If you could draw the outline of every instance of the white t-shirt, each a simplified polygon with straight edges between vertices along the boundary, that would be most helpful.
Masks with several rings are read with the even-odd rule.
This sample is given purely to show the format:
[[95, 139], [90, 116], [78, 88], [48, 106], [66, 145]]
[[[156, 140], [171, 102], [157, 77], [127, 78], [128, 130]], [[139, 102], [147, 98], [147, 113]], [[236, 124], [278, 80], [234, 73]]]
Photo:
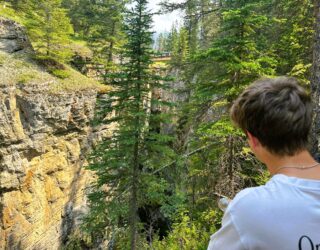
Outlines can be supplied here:
[[266, 185], [258, 187], [245, 189], [239, 193], [229, 205], [224, 215], [222, 222], [222, 228], [211, 237], [208, 250], [320, 250], [320, 181], [296, 178], [278, 174], [273, 177]]

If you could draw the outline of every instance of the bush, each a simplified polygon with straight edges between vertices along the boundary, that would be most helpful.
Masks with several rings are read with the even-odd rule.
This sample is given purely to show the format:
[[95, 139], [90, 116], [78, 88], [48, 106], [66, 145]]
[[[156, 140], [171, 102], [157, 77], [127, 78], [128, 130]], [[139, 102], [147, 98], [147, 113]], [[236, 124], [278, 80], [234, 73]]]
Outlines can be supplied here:
[[65, 70], [55, 69], [48, 72], [52, 74], [52, 75], [57, 77], [61, 79], [65, 79], [70, 77], [70, 73], [67, 71]]
[[31, 81], [32, 80], [36, 78], [36, 75], [31, 73], [24, 73], [20, 74], [17, 78], [17, 82], [21, 84], [23, 84]]
[[55, 59], [49, 56], [39, 56], [39, 55], [35, 57], [35, 59], [38, 64], [39, 65], [43, 67], [52, 75], [61, 79], [65, 79], [70, 77], [70, 73], [66, 70], [66, 66]]
[[1, 54], [0, 55], [0, 66], [3, 66], [4, 65], [6, 60], [6, 56]]
[[209, 211], [201, 214], [197, 221], [192, 221], [188, 214], [185, 213], [181, 215], [180, 221], [174, 224], [172, 232], [168, 236], [168, 237], [162, 240], [155, 240], [151, 249], [164, 250], [168, 249], [173, 250], [178, 250], [182, 249], [189, 250], [193, 249], [202, 250], [206, 250], [208, 246], [211, 234], [213, 234], [216, 230], [215, 226], [217, 218], [218, 217], [216, 211]]
[[39, 56], [39, 55], [34, 58], [38, 65], [45, 67], [48, 71], [56, 69], [63, 70], [65, 69], [65, 66], [61, 63], [55, 59], [49, 56]]

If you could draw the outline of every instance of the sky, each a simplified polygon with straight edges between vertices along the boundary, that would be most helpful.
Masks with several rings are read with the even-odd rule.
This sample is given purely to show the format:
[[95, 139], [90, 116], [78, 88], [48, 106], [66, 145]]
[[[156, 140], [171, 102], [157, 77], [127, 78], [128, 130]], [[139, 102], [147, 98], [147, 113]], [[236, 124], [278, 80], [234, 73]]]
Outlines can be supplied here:
[[[171, 29], [173, 23], [177, 21], [180, 22], [181, 22], [182, 18], [182, 14], [177, 11], [175, 11], [175, 12], [163, 15], [155, 15], [153, 19], [154, 19], [154, 30], [157, 34], [168, 31], [168, 33]], [[150, 0], [149, 2], [149, 6], [153, 11], [157, 11], [159, 10], [159, 6], [157, 5], [163, 0]], [[179, 3], [183, 1], [184, 0], [170, 0], [170, 2], [175, 3]]]

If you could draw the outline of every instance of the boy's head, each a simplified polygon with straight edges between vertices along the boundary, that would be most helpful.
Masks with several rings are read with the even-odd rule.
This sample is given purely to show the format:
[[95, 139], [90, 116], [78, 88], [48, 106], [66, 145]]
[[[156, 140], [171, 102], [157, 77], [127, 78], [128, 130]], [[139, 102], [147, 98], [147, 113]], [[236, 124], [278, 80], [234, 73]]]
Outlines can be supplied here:
[[290, 77], [279, 77], [272, 79], [267, 78], [259, 80], [250, 85], [235, 101], [231, 109], [231, 119], [246, 133], [248, 132], [259, 140], [260, 144], [272, 153], [282, 156], [289, 155], [293, 155], [298, 152], [307, 148], [309, 133], [312, 121], [312, 106], [310, 97], [303, 88], [299, 85], [297, 79]]

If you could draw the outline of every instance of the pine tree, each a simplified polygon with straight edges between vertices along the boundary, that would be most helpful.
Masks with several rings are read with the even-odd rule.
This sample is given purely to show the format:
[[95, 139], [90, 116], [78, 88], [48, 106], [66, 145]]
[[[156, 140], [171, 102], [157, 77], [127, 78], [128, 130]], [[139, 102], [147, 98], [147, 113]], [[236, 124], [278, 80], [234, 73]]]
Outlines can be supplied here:
[[312, 127], [310, 139], [311, 143], [311, 152], [315, 158], [320, 158], [319, 151], [319, 142], [320, 120], [320, 110], [319, 106], [320, 90], [320, 85], [319, 87], [320, 81], [320, 2], [316, 0], [314, 6], [315, 22], [315, 35], [314, 44], [312, 72], [311, 85], [311, 92], [313, 99], [315, 109], [314, 110], [313, 126]]
[[275, 2], [270, 11], [274, 20], [273, 25], [269, 30], [270, 34], [269, 42], [275, 52], [276, 58], [278, 62], [276, 69], [279, 75], [290, 75], [299, 78], [308, 83], [310, 79], [312, 56], [312, 51], [314, 28], [314, 15], [313, 0], [305, 0], [293, 1], [289, 1], [281, 1]]
[[190, 55], [188, 38], [189, 38], [188, 32], [183, 26], [179, 31], [178, 33], [173, 33], [172, 48], [172, 58], [171, 63], [176, 66], [180, 66], [184, 63], [185, 63], [189, 56]]
[[186, 7], [185, 9], [187, 17], [185, 21], [185, 29], [187, 30], [188, 38], [188, 45], [191, 53], [196, 53], [199, 47], [198, 45], [199, 39], [199, 35], [198, 37], [199, 31], [199, 23], [195, 14], [196, 14], [198, 2], [197, 0], [188, 0], [190, 1], [186, 1]]
[[[105, 226], [108, 229], [116, 229], [121, 232], [130, 230], [130, 249], [137, 249], [143, 240], [139, 241], [139, 233], [146, 225], [139, 226], [138, 208], [163, 206], [167, 203], [169, 186], [161, 171], [160, 167], [170, 161], [174, 154], [170, 148], [171, 136], [162, 133], [162, 126], [167, 122], [168, 114], [161, 111], [167, 103], [160, 98], [159, 91], [166, 85], [162, 78], [153, 72], [151, 68], [152, 38], [151, 28], [152, 16], [147, 9], [147, 0], [135, 0], [133, 9], [129, 10], [126, 19], [125, 31], [128, 41], [124, 49], [123, 59], [125, 63], [121, 66], [119, 71], [106, 75], [114, 89], [109, 94], [110, 98], [99, 103], [100, 111], [97, 116], [97, 120], [104, 123], [116, 123], [116, 128], [112, 137], [103, 141], [96, 149], [90, 158], [91, 162], [90, 169], [96, 171], [98, 178], [96, 185], [89, 196], [91, 207], [91, 212], [85, 223], [86, 227], [95, 232], [99, 231], [103, 236]], [[122, 244], [127, 241], [122, 235]], [[129, 248], [129, 245], [121, 245], [122, 248]], [[115, 110], [115, 117], [109, 116]]]
[[69, 19], [67, 16], [66, 11], [61, 5], [61, 0], [41, 0], [39, 1], [32, 0], [28, 1], [25, 1], [24, 5], [26, 20], [26, 25], [30, 38], [33, 43], [34, 47], [38, 53], [55, 58], [61, 60], [68, 57], [68, 44], [70, 41], [69, 37], [72, 33], [72, 27]]
[[219, 1], [204, 0], [200, 0], [199, 7], [199, 13], [198, 18], [200, 34], [199, 35], [199, 49], [203, 50], [209, 48], [219, 28], [220, 21], [220, 17], [216, 14], [219, 13]]
[[177, 43], [178, 39], [178, 31], [176, 26], [178, 25], [174, 24], [173, 24], [171, 28], [171, 30], [168, 35], [167, 47], [167, 51], [169, 52], [173, 52], [175, 44]]
[[157, 52], [161, 54], [161, 53], [166, 52], [170, 52], [170, 47], [169, 34], [167, 33], [160, 33], [156, 40], [155, 44], [155, 48]]
[[118, 54], [120, 48], [124, 41], [122, 26], [124, 6], [127, 1], [125, 0], [104, 0], [100, 1], [82, 0], [63, 0], [64, 6], [68, 7], [70, 17], [76, 32], [80, 35], [80, 37], [88, 42], [88, 44], [94, 53], [95, 61], [101, 64], [111, 64], [114, 60], [114, 54]]

